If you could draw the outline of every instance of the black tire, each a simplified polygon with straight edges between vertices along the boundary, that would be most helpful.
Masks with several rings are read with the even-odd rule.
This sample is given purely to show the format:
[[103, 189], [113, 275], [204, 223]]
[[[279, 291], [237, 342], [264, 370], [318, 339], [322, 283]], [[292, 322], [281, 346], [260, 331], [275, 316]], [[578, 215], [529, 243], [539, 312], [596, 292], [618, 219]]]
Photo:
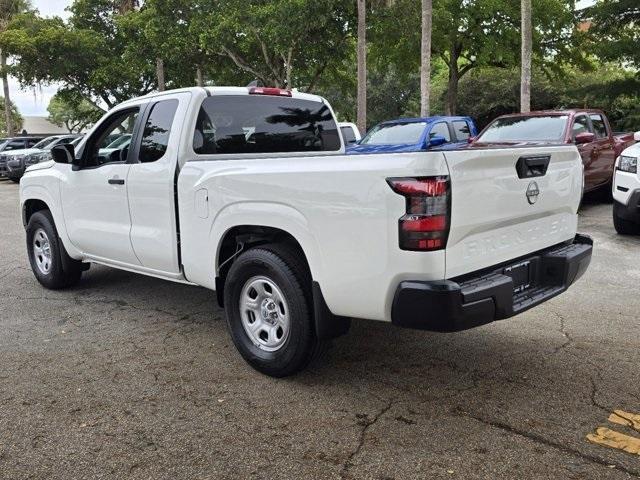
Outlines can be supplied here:
[[623, 235], [631, 235], [640, 234], [640, 224], [634, 222], [623, 218], [618, 215], [616, 205], [614, 205], [613, 212], [613, 219], [614, 227], [617, 233]]
[[[254, 368], [264, 374], [275, 377], [285, 377], [299, 372], [324, 351], [327, 343], [317, 340], [314, 326], [311, 288], [311, 279], [307, 266], [295, 251], [285, 245], [271, 244], [251, 249], [240, 255], [232, 265], [227, 276], [224, 288], [224, 301], [228, 326], [233, 342], [244, 359]], [[240, 304], [242, 292], [249, 281], [258, 277], [268, 279], [283, 293], [288, 309], [288, 335], [281, 346], [274, 351], [265, 351], [265, 347], [258, 341], [252, 340], [243, 325], [243, 319]]]
[[15, 183], [20, 183], [20, 177], [9, 177], [10, 180]]
[[[66, 251], [58, 235], [51, 213], [47, 210], [42, 210], [35, 213], [30, 217], [26, 230], [27, 251], [32, 270], [38, 282], [48, 289], [60, 289], [69, 287], [78, 283], [81, 277], [83, 268], [82, 262], [72, 259]], [[50, 261], [48, 269], [44, 271], [39, 267], [34, 244], [34, 238], [39, 231], [43, 231], [49, 243]]]

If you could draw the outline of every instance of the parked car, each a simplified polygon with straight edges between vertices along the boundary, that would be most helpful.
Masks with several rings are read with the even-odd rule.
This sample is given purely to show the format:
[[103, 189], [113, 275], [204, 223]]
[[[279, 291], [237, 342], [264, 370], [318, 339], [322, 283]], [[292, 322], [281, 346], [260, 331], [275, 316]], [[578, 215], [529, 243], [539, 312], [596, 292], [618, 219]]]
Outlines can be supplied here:
[[338, 125], [345, 144], [347, 146], [351, 145], [358, 142], [361, 138], [361, 134], [358, 128], [354, 123], [346, 122], [339, 122]]
[[471, 143], [476, 147], [483, 147], [486, 143], [508, 145], [576, 144], [584, 165], [584, 191], [586, 192], [601, 188], [611, 189], [615, 160], [625, 148], [634, 143], [633, 133], [613, 133], [604, 111], [588, 109], [569, 109], [558, 111], [539, 111], [501, 116], [490, 123]]
[[11, 180], [17, 183], [23, 175], [26, 168], [31, 165], [51, 159], [51, 149], [56, 145], [69, 143], [78, 138], [80, 136], [71, 134], [69, 135], [60, 135], [47, 137], [34, 145], [30, 148], [26, 149], [12, 151], [6, 154], [6, 159], [7, 177]]
[[414, 152], [423, 151], [433, 147], [447, 145], [454, 148], [467, 143], [469, 137], [477, 134], [476, 127], [471, 117], [436, 116], [424, 118], [405, 118], [383, 122], [373, 127], [357, 144], [347, 148], [347, 154], [367, 154], [381, 152]]
[[[319, 96], [272, 88], [203, 87], [163, 92], [127, 101], [106, 114], [79, 145], [77, 152], [70, 144], [52, 148], [54, 161], [31, 166], [19, 184], [29, 260], [35, 277], [44, 287], [56, 289], [75, 285], [91, 262], [214, 290], [226, 311], [229, 332], [238, 350], [254, 368], [271, 376], [285, 376], [304, 368], [330, 339], [348, 332], [351, 317], [386, 321], [398, 326], [436, 331], [457, 331], [513, 316], [564, 292], [589, 267], [592, 240], [576, 233], [578, 208], [582, 192], [582, 164], [576, 148], [570, 145], [469, 149], [347, 156], [331, 106]], [[121, 162], [104, 162], [100, 150], [105, 138], [114, 131], [132, 131], [134, 140]]]
[[[640, 170], [638, 169], [640, 156], [640, 143], [636, 143], [623, 151], [616, 161], [616, 166], [613, 184], [613, 220], [616, 231], [620, 234], [640, 234]], [[636, 142], [640, 142], [640, 130], [633, 135]]]
[[6, 152], [21, 150], [32, 147], [43, 139], [43, 137], [13, 137], [11, 138], [6, 138], [0, 139], [0, 178], [7, 176], [7, 164], [6, 166], [7, 159]]
[[121, 134], [111, 140], [111, 137], [104, 147], [99, 149], [99, 154], [101, 161], [105, 162], [110, 161], [118, 161], [119, 159], [120, 152], [124, 152], [128, 148], [131, 141], [132, 135], [130, 134]]

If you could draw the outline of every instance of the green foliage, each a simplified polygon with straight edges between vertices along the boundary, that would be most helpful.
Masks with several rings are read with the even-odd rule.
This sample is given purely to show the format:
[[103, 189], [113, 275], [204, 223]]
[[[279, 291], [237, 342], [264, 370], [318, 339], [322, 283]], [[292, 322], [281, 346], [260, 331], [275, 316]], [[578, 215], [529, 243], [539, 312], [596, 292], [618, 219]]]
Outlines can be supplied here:
[[[586, 72], [573, 68], [567, 68], [561, 72], [561, 76], [549, 76], [539, 68], [534, 72], [532, 84], [532, 110], [572, 108], [598, 108], [606, 111], [615, 130], [640, 130], [640, 92], [632, 72], [624, 71], [611, 64], [599, 64], [596, 70]], [[519, 111], [519, 86], [520, 76], [518, 67], [506, 69], [489, 67], [476, 70], [460, 82], [460, 110], [473, 117], [481, 128], [497, 116]]]
[[154, 83], [154, 64], [143, 56], [126, 55], [126, 47], [140, 37], [139, 32], [119, 26], [123, 16], [119, 14], [114, 3], [108, 0], [76, 0], [71, 9], [73, 14], [68, 25], [57, 17], [44, 19], [33, 13], [18, 16], [9, 26], [6, 32], [0, 36], [0, 47], [14, 57], [15, 63], [10, 72], [25, 85], [44, 84], [61, 81], [69, 89], [95, 102], [101, 101], [110, 107], [129, 98], [152, 91]]
[[355, 18], [354, 8], [355, 3], [348, 0], [281, 0], [276, 2], [268, 0], [223, 0], [215, 2], [205, 2], [204, 15], [198, 16], [196, 28], [200, 33], [200, 48], [209, 54], [221, 56], [232, 62], [236, 71], [245, 84], [257, 78], [266, 85], [296, 87], [306, 91], [313, 91], [320, 78], [331, 63], [341, 61], [348, 53], [349, 43], [347, 39]]
[[48, 120], [52, 123], [60, 127], [64, 126], [71, 133], [75, 133], [80, 132], [97, 121], [105, 112], [89, 102], [75, 91], [69, 91], [61, 90], [52, 98], [48, 106], [49, 115]]
[[636, 0], [599, 0], [594, 6], [586, 10], [585, 19], [591, 23], [588, 32], [593, 48], [602, 59], [634, 65], [636, 69], [640, 69], [640, 2]]
[[[13, 102], [10, 102], [10, 107], [11, 115], [13, 126], [13, 130], [18, 132], [22, 130], [23, 123], [23, 119]], [[7, 132], [5, 116], [5, 101], [4, 97], [0, 97], [0, 137], [7, 137]]]

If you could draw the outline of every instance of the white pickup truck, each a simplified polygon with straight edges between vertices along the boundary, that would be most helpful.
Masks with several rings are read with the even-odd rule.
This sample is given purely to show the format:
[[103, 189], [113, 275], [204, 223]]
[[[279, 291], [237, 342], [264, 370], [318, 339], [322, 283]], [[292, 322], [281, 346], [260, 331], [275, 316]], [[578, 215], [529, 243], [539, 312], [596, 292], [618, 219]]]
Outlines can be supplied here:
[[[173, 281], [211, 288], [225, 309], [230, 334], [241, 355], [256, 369], [272, 376], [286, 376], [302, 369], [330, 339], [347, 332], [351, 318], [375, 319], [399, 326], [436, 331], [457, 331], [513, 316], [566, 290], [589, 267], [592, 240], [575, 233], [583, 179], [581, 158], [574, 145], [473, 148], [406, 153], [347, 156], [331, 107], [322, 97], [271, 88], [214, 87], [177, 90], [144, 96], [121, 104], [104, 116], [76, 148], [66, 145], [52, 149], [53, 161], [31, 166], [21, 181], [20, 197], [30, 262], [37, 280], [48, 289], [73, 286], [92, 262]], [[124, 148], [103, 153], [119, 135], [132, 135]]]

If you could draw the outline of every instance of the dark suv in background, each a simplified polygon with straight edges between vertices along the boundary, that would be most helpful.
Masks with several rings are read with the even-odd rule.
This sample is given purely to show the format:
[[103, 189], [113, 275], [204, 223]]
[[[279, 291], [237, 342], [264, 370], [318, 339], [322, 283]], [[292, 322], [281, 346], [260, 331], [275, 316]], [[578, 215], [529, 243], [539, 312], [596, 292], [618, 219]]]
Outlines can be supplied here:
[[0, 177], [7, 177], [7, 164], [6, 166], [7, 159], [6, 152], [31, 148], [43, 139], [45, 137], [39, 136], [35, 137], [20, 137], [4, 138], [0, 139]]

